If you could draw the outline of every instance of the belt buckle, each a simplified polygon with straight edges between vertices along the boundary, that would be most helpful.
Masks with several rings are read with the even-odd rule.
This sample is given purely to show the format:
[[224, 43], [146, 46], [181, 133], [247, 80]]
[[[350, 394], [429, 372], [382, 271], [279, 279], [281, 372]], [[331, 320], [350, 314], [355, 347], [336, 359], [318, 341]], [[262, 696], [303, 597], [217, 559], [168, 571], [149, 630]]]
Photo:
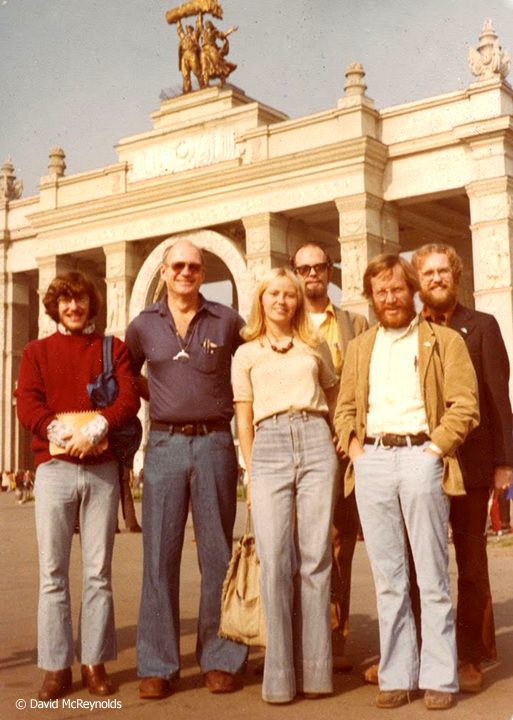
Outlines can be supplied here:
[[188, 436], [192, 436], [196, 434], [196, 429], [194, 425], [192, 424], [187, 424], [183, 426], [182, 427], [182, 431], [183, 435]]
[[382, 434], [384, 435], [380, 436], [380, 440], [379, 444], [385, 449], [389, 449], [394, 446], [393, 445], [392, 443], [387, 443], [387, 439], [389, 440], [391, 436], [389, 435], [391, 434]]

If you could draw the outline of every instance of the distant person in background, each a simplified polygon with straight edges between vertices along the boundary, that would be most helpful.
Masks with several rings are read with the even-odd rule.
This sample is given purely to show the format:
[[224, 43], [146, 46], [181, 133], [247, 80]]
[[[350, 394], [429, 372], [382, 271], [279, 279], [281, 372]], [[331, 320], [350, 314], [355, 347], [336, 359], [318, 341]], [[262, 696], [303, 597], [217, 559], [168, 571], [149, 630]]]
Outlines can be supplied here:
[[[369, 328], [368, 323], [364, 316], [340, 309], [331, 303], [328, 294], [328, 287], [333, 271], [333, 261], [324, 248], [315, 242], [309, 241], [297, 250], [292, 260], [292, 268], [302, 286], [305, 297], [305, 307], [314, 325], [327, 342], [330, 349], [336, 375], [340, 382], [344, 358], [349, 341]], [[358, 532], [359, 522], [354, 491], [346, 498], [344, 494], [343, 480], [349, 459], [340, 459], [340, 472], [334, 511], [332, 538], [333, 560], [331, 578], [331, 612], [333, 671], [346, 672], [352, 670], [352, 664], [346, 654], [346, 644], [349, 628], [349, 618], [352, 562]]]

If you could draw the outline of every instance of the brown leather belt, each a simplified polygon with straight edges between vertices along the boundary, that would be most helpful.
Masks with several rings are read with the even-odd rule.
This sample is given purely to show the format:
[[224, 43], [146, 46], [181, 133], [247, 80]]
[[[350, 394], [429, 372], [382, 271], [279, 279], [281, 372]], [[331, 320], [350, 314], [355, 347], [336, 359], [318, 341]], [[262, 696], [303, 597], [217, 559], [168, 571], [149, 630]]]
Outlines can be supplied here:
[[[418, 446], [430, 441], [430, 437], [425, 433], [420, 433], [416, 435], [407, 435], [385, 434], [379, 437], [379, 445], [386, 447], [400, 447], [409, 445]], [[377, 438], [373, 437], [365, 436], [365, 444], [375, 444]]]
[[230, 431], [230, 424], [226, 422], [185, 423], [183, 424], [169, 424], [153, 421], [150, 424], [150, 430], [152, 430], [167, 432], [171, 435], [175, 434], [179, 434], [187, 436], [205, 435], [211, 432], [220, 431]]

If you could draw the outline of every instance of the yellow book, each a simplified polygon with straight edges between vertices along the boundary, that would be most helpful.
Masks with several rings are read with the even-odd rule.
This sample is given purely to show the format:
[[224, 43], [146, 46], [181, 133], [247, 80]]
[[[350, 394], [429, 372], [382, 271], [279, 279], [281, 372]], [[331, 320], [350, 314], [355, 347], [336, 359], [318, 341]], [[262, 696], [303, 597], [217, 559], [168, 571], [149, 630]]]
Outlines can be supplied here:
[[[57, 413], [56, 416], [60, 421], [74, 428], [81, 428], [95, 418], [99, 413], [95, 410], [91, 410], [89, 411], [79, 411], [73, 412]], [[65, 454], [65, 448], [60, 447], [51, 442], [50, 443], [49, 448], [51, 456]], [[104, 452], [108, 446], [108, 438], [105, 438], [97, 447], [100, 452]]]

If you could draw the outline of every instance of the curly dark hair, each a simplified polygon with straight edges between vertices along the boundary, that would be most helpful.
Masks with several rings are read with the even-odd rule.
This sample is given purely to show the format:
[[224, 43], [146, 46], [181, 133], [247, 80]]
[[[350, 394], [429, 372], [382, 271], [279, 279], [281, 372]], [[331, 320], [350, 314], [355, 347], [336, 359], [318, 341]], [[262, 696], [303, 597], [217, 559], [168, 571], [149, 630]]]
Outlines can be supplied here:
[[89, 319], [93, 319], [98, 313], [102, 304], [102, 298], [97, 288], [92, 280], [82, 273], [75, 271], [71, 271], [61, 274], [55, 277], [50, 284], [43, 300], [47, 315], [49, 315], [57, 324], [59, 321], [58, 306], [60, 297], [76, 298], [81, 295], [85, 294], [89, 296], [90, 302]]

